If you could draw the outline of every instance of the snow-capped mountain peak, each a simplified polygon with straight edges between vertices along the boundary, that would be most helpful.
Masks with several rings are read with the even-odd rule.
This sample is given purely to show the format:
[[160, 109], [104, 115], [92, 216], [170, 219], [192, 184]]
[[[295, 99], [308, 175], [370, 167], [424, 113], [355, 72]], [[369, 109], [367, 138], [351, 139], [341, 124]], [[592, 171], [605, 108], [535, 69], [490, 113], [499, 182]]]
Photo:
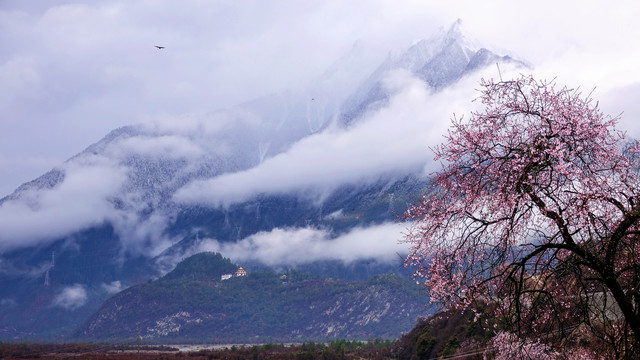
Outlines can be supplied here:
[[415, 42], [403, 52], [388, 55], [384, 62], [378, 67], [344, 103], [340, 117], [341, 122], [344, 126], [348, 126], [367, 113], [384, 107], [392, 94], [384, 85], [384, 81], [392, 72], [405, 71], [422, 80], [433, 90], [437, 91], [452, 84], [464, 76], [487, 64], [500, 61], [514, 62], [510, 57], [498, 55], [485, 48], [476, 40], [465, 33], [461, 20], [458, 20], [446, 30], [442, 29], [439, 33], [432, 37]]

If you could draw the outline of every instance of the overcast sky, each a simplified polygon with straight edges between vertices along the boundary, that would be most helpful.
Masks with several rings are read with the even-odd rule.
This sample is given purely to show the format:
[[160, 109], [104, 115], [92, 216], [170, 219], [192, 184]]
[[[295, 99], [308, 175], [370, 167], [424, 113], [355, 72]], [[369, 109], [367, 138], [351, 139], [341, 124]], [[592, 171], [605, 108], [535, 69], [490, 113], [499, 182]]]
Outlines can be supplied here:
[[[605, 111], [614, 114], [625, 112], [620, 126], [637, 135], [634, 125], [640, 117], [640, 107], [637, 103], [640, 93], [640, 6], [636, 0], [611, 2], [591, 1], [548, 1], [526, 2], [502, 1], [384, 1], [380, 0], [328, 1], [259, 0], [247, 1], [162, 0], [112, 1], [0, 0], [0, 197], [8, 194], [21, 184], [35, 178], [79, 152], [118, 126], [209, 112], [274, 92], [296, 91], [319, 75], [360, 40], [372, 45], [382, 56], [389, 50], [400, 49], [462, 18], [466, 30], [482, 44], [506, 50], [533, 65], [536, 73], [549, 78], [557, 76], [560, 83], [592, 90]], [[154, 45], [166, 46], [163, 50], [155, 49]]]

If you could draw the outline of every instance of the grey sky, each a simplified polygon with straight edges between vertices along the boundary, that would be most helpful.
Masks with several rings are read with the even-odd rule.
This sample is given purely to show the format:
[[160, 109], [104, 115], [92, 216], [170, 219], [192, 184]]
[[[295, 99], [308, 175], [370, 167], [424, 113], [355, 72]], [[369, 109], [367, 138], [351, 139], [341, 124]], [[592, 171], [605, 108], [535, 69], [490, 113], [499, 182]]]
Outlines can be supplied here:
[[[640, 115], [636, 99], [640, 93], [640, 70], [637, 65], [640, 54], [640, 5], [635, 1], [600, 2], [594, 1], [549, 1], [529, 2], [497, 1], [452, 1], [447, 3], [426, 1], [300, 1], [286, 0], [264, 1], [141, 0], [137, 1], [38, 1], [2, 0], [0, 7], [0, 196], [8, 194], [22, 183], [31, 180], [79, 152], [118, 126], [175, 118], [185, 114], [205, 113], [273, 92], [296, 91], [322, 72], [360, 40], [373, 45], [378, 57], [390, 50], [402, 48], [461, 18], [467, 31], [484, 44], [505, 49], [532, 64], [537, 74], [549, 78], [557, 76], [561, 83], [586, 89], [598, 88], [594, 94], [608, 113], [626, 112], [621, 126], [635, 134], [633, 115]], [[159, 51], [153, 45], [163, 45], [167, 48]]]

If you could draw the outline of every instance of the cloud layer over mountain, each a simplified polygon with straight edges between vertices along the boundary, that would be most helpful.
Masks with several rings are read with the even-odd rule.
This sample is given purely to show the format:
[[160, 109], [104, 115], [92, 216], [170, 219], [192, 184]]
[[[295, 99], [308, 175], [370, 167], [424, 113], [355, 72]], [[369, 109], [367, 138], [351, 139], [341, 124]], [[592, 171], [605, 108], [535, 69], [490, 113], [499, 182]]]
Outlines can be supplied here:
[[393, 95], [388, 106], [369, 114], [355, 125], [345, 128], [335, 125], [326, 131], [306, 137], [296, 143], [287, 151], [270, 158], [257, 166], [240, 172], [229, 173], [209, 179], [196, 181], [180, 189], [176, 195], [176, 200], [187, 203], [217, 206], [240, 202], [260, 194], [279, 194], [300, 191], [320, 191], [319, 195], [340, 185], [348, 184], [374, 182], [382, 175], [392, 173], [404, 174], [417, 171], [427, 165], [432, 155], [428, 148], [439, 143], [448, 125], [452, 107], [462, 111], [471, 107], [475, 79], [467, 79], [448, 91], [433, 94], [424, 82], [403, 71], [389, 73], [384, 84]]
[[80, 284], [76, 284], [63, 288], [53, 299], [52, 306], [61, 307], [68, 310], [73, 310], [78, 308], [82, 306], [86, 303], [88, 299], [88, 295], [86, 290], [84, 286]]
[[65, 178], [57, 187], [47, 190], [36, 189], [22, 193], [21, 198], [4, 202], [0, 207], [0, 228], [3, 232], [0, 236], [3, 248], [10, 248], [14, 245], [26, 246], [33, 245], [32, 241], [40, 241], [44, 239], [50, 239], [66, 235], [71, 231], [101, 224], [107, 219], [116, 217], [117, 213], [109, 201], [120, 189], [126, 178], [126, 171], [111, 160], [103, 157], [94, 157], [88, 156], [66, 163], [61, 169], [65, 174]]
[[[236, 243], [220, 242], [214, 239], [202, 239], [196, 247], [192, 249], [186, 254], [180, 254], [180, 257], [203, 251], [218, 252], [238, 263], [253, 263], [257, 262], [271, 266], [294, 266], [318, 261], [331, 260], [339, 260], [347, 264], [359, 260], [377, 259], [382, 262], [391, 263], [399, 259], [398, 254], [406, 253], [408, 247], [394, 240], [399, 239], [399, 234], [406, 228], [406, 224], [400, 223], [386, 223], [367, 227], [357, 227], [346, 233], [336, 237], [326, 229], [309, 227], [303, 228], [275, 228], [269, 231], [260, 232], [247, 237]], [[164, 259], [166, 261], [175, 262], [179, 259]]]
[[[366, 113], [357, 123], [344, 127], [335, 122], [324, 130], [310, 135], [294, 143], [287, 151], [259, 159], [257, 139], [252, 138], [251, 129], [266, 121], [258, 114], [233, 117], [238, 111], [216, 113], [201, 117], [185, 117], [182, 123], [160, 122], [143, 126], [133, 132], [94, 146], [57, 169], [65, 176], [50, 188], [33, 188], [19, 192], [17, 198], [10, 198], [0, 205], [0, 238], [3, 249], [27, 246], [38, 241], [48, 241], [106, 222], [113, 224], [126, 248], [138, 252], [157, 254], [172, 242], [164, 233], [174, 215], [161, 210], [160, 202], [173, 200], [188, 205], [226, 206], [247, 200], [260, 194], [273, 195], [304, 192], [307, 198], [319, 201], [338, 186], [374, 183], [382, 176], [391, 175], [402, 176], [414, 173], [427, 173], [433, 169], [429, 147], [440, 142], [452, 116], [451, 109], [467, 113], [473, 106], [474, 86], [481, 73], [465, 78], [446, 90], [434, 93], [425, 83], [406, 71], [393, 71], [383, 81], [383, 86], [392, 95], [387, 105]], [[239, 171], [224, 171], [217, 176], [181, 183], [177, 180], [183, 175], [190, 179], [208, 159], [230, 158], [233, 162], [250, 164]], [[148, 174], [145, 167], [159, 162], [170, 164], [163, 176], [161, 167]], [[237, 160], [247, 148], [254, 149], [248, 156], [251, 160]], [[508, 75], [510, 67], [505, 64], [503, 71]], [[484, 69], [488, 76], [494, 69]]]

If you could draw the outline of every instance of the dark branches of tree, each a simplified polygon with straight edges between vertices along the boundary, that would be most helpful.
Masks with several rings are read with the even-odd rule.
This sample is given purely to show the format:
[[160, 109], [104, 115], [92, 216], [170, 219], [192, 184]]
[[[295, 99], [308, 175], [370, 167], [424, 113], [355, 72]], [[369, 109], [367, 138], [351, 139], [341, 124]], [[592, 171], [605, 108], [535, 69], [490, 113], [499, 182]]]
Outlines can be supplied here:
[[475, 298], [497, 303], [506, 324], [525, 337], [552, 333], [559, 334], [555, 341], [564, 342], [586, 336], [606, 342], [614, 353], [626, 358], [640, 355], [640, 200], [639, 148], [637, 142], [626, 141], [623, 134], [615, 130], [616, 119], [603, 115], [589, 97], [583, 99], [579, 92], [524, 76], [512, 81], [483, 81], [479, 100], [485, 109], [472, 114], [467, 122], [455, 119], [445, 142], [433, 150], [445, 165], [434, 177], [437, 188], [406, 211], [406, 218], [414, 222], [404, 240], [413, 246], [405, 264], [415, 267], [415, 277], [422, 279], [433, 300], [448, 306], [469, 306]]

